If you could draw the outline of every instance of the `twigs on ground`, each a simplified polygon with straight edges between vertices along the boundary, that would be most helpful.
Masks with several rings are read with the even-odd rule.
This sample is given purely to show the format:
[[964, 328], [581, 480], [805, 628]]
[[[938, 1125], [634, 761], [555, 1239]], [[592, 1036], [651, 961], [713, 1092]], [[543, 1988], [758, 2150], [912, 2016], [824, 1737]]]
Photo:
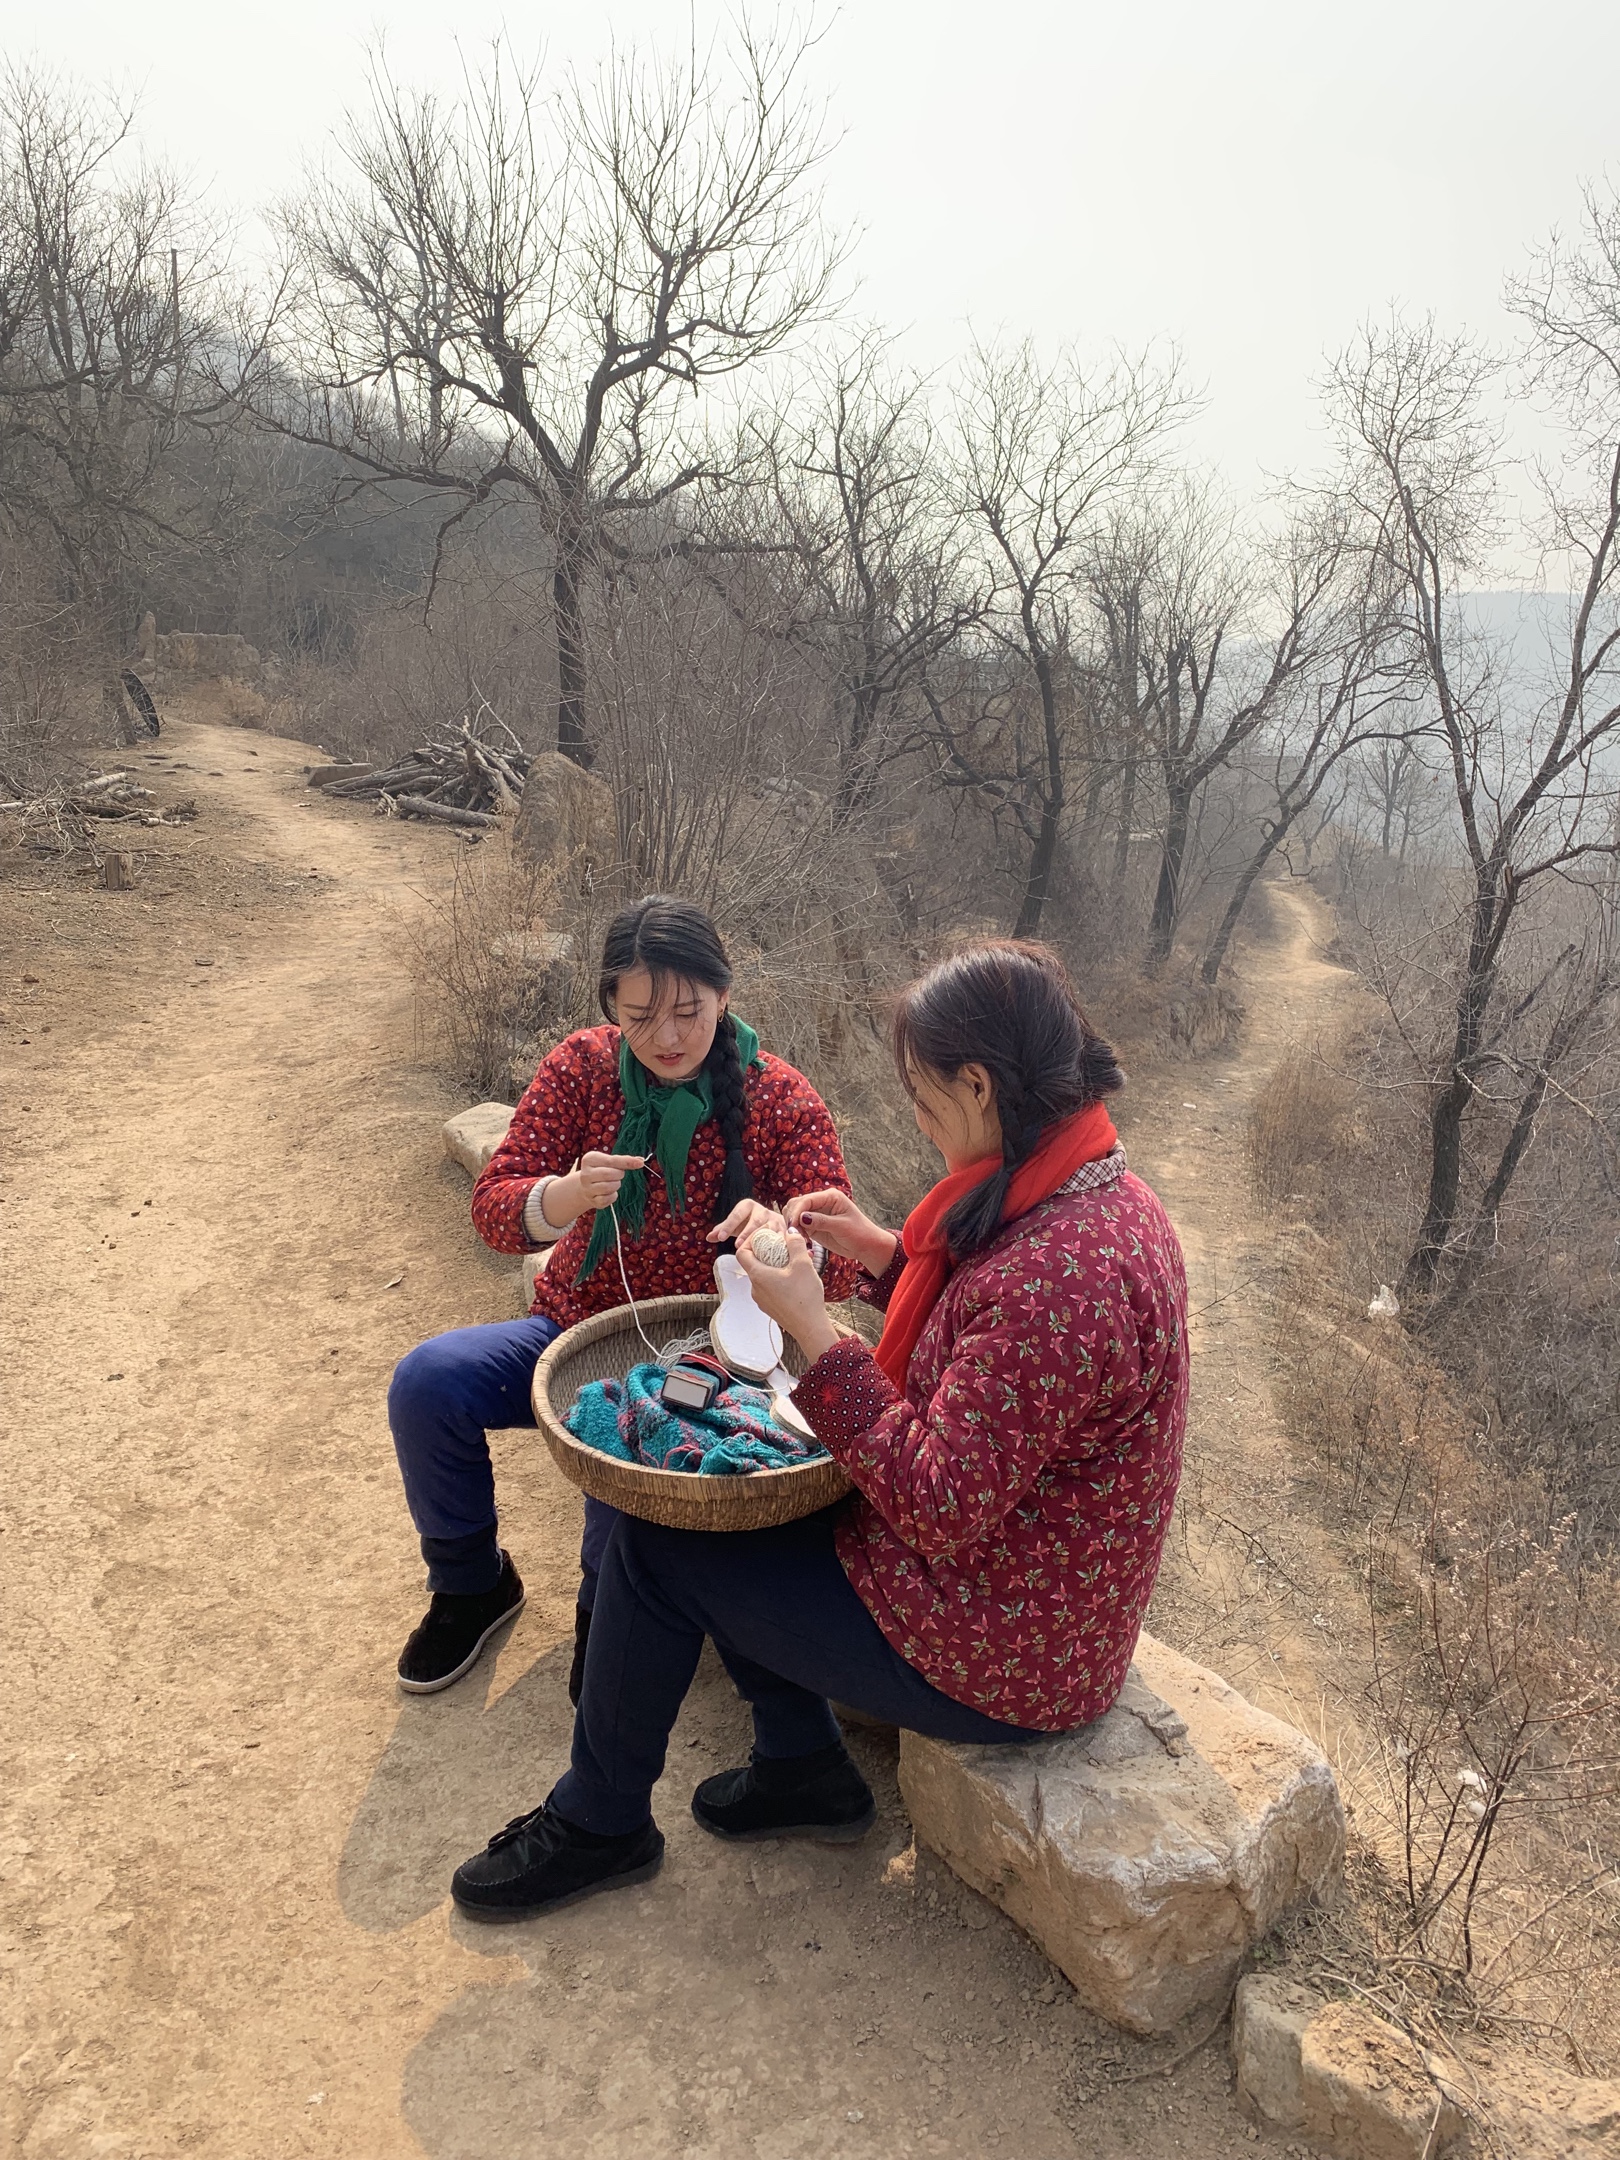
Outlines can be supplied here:
[[62, 777], [43, 790], [0, 803], [0, 811], [21, 819], [20, 844], [32, 852], [64, 856], [85, 852], [98, 867], [103, 859], [104, 828], [110, 825], [170, 826], [196, 817], [196, 804], [190, 800], [156, 809], [154, 791], [137, 783], [126, 769], [92, 774], [76, 780]]

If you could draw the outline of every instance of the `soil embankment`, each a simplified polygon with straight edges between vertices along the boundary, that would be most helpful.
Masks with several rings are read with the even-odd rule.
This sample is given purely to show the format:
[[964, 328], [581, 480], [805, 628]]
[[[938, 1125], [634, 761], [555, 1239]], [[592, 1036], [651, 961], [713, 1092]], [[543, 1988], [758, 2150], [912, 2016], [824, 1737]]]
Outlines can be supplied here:
[[[507, 1532], [531, 1599], [496, 1660], [445, 1698], [401, 1702], [391, 1665], [423, 1597], [382, 1413], [391, 1363], [425, 1333], [511, 1313], [511, 1271], [471, 1236], [464, 1179], [439, 1160], [444, 1091], [417, 1061], [399, 923], [444, 874], [453, 840], [310, 796], [306, 746], [183, 717], [129, 761], [163, 798], [196, 797], [196, 825], [161, 831], [131, 894], [44, 872], [0, 886], [0, 1223], [4, 1292], [5, 1811], [0, 1881], [10, 2073], [1, 2143], [27, 2160], [179, 2154], [512, 2160], [688, 2154], [710, 2160], [1230, 2155], [1248, 2146], [1218, 2045], [1161, 2078], [1152, 2055], [1090, 2021], [1012, 1926], [907, 1844], [888, 1745], [870, 1734], [855, 1742], [885, 1801], [882, 1826], [857, 1850], [716, 1848], [685, 1813], [689, 1786], [747, 1746], [739, 1704], [707, 1666], [677, 1733], [660, 1809], [671, 1851], [658, 1882], [524, 1929], [481, 1932], [453, 1918], [444, 1891], [453, 1863], [546, 1790], [567, 1750], [565, 1666], [578, 1512], [529, 1434], [496, 1441]], [[1233, 1488], [1230, 1520], [1253, 1525], [1287, 1503], [1243, 1281], [1253, 1239], [1243, 1199], [1241, 1106], [1290, 1023], [1319, 993], [1302, 930], [1277, 941], [1272, 989], [1242, 1056], [1151, 1078], [1136, 1090], [1132, 1146], [1185, 1226], [1202, 1313], [1199, 1428], [1189, 1492]], [[1163, 1632], [1217, 1659], [1202, 1529], [1167, 1589]]]

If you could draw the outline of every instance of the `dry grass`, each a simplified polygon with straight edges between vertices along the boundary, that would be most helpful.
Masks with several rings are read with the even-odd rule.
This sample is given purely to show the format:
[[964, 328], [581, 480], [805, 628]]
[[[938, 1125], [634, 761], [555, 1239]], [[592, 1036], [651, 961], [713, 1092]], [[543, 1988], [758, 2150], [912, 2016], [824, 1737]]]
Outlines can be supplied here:
[[560, 872], [524, 861], [505, 832], [457, 855], [447, 892], [429, 896], [428, 906], [407, 931], [420, 1027], [425, 1046], [458, 1084], [487, 1099], [514, 1100], [551, 1044], [578, 1022], [588, 991], [590, 950], [576, 933], [550, 928]]
[[1366, 1316], [1366, 1281], [1399, 1250], [1400, 1194], [1390, 1190], [1399, 1137], [1320, 1059], [1287, 1057], [1255, 1104], [1250, 1142], [1257, 1184], [1290, 1213], [1326, 1225], [1278, 1297], [1279, 1409], [1322, 1473], [1325, 1511], [1349, 1578], [1359, 1584], [1363, 1622], [1336, 1651], [1335, 1682], [1356, 1709], [1356, 1754], [1340, 1770], [1353, 1810], [1352, 1905], [1334, 1920], [1311, 1923], [1320, 1978], [1367, 1998], [1430, 2045], [1451, 2046], [1470, 2034], [1532, 2043], [1581, 2073], [1620, 2068], [1620, 1575], [1555, 1520], [1536, 1475], [1501, 1459], [1478, 1406], [1422, 1340]]
[[1355, 1099], [1351, 1086], [1317, 1059], [1296, 1048], [1284, 1056], [1257, 1097], [1251, 1115], [1248, 1136], [1250, 1165], [1258, 1191], [1270, 1200], [1283, 1203], [1323, 1192], [1345, 1163], [1350, 1150]]

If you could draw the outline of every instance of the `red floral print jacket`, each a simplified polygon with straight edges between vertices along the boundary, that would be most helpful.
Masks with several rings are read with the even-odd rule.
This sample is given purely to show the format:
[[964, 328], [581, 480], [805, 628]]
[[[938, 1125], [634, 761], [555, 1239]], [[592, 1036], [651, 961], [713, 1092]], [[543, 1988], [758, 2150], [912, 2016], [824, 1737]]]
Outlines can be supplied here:
[[[611, 1152], [626, 1108], [618, 1077], [620, 1030], [603, 1024], [568, 1036], [545, 1058], [517, 1107], [507, 1135], [475, 1182], [470, 1211], [481, 1238], [497, 1251], [520, 1253], [535, 1249], [523, 1226], [524, 1203], [539, 1176], [565, 1174], [586, 1150]], [[765, 1052], [762, 1067], [747, 1072], [742, 1144], [759, 1200], [777, 1209], [797, 1195], [824, 1187], [851, 1189], [831, 1114], [806, 1078], [785, 1062]], [[647, 1207], [641, 1234], [623, 1242], [625, 1267], [635, 1299], [713, 1292], [715, 1247], [708, 1242], [725, 1156], [718, 1128], [711, 1119], [697, 1129], [687, 1162], [685, 1210], [673, 1215], [661, 1177], [649, 1174]], [[531, 1310], [564, 1326], [625, 1303], [618, 1262], [610, 1252], [581, 1286], [574, 1282], [589, 1240], [593, 1214], [588, 1209], [559, 1241], [537, 1285]], [[854, 1262], [828, 1257], [824, 1278], [827, 1296], [834, 1301], [851, 1297], [862, 1272]]]
[[[1158, 1197], [1127, 1169], [1120, 1147], [1012, 1224], [951, 1278], [923, 1329], [901, 1395], [862, 1345], [845, 1340], [815, 1361], [792, 1397], [858, 1488], [835, 1533], [844, 1571], [894, 1649], [942, 1692], [997, 1719], [1036, 1731], [1067, 1731], [1102, 1715], [1120, 1692], [1155, 1580], [1180, 1474], [1188, 1389], [1186, 1282], [1179, 1242]], [[882, 1304], [898, 1277], [898, 1267], [863, 1293]]]

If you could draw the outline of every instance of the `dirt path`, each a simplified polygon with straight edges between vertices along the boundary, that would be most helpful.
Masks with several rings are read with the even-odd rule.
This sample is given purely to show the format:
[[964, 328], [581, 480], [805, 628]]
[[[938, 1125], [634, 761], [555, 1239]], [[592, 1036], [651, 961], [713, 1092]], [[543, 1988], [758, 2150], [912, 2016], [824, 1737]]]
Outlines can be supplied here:
[[1332, 928], [1328, 910], [1305, 884], [1276, 882], [1256, 894], [1266, 911], [1245, 957], [1245, 1020], [1237, 1049], [1145, 1075], [1129, 1089], [1124, 1129], [1134, 1164], [1160, 1192], [1176, 1221], [1188, 1262], [1194, 1353], [1193, 1411], [1176, 1525], [1149, 1625], [1183, 1651], [1213, 1666], [1254, 1700], [1313, 1734], [1346, 1770], [1356, 1751], [1353, 1709], [1338, 1691], [1336, 1648], [1357, 1629], [1357, 1589], [1324, 1522], [1323, 1491], [1315, 1468], [1289, 1437], [1273, 1404], [1274, 1348], [1270, 1300], [1294, 1254], [1286, 1244], [1289, 1228], [1254, 1204], [1247, 1160], [1247, 1118], [1258, 1092], [1286, 1051], [1333, 1045], [1356, 989], [1353, 974], [1323, 957]]
[[[5, 1812], [0, 1837], [0, 1975], [9, 2043], [4, 2148], [29, 2160], [326, 2154], [478, 2160], [684, 2155], [713, 2160], [1231, 2155], [1248, 2144], [1218, 2046], [1159, 2078], [1152, 2055], [1092, 2022], [1012, 1926], [906, 1844], [887, 1742], [856, 1740], [885, 1804], [881, 1829], [855, 1851], [716, 1849], [684, 1812], [689, 1785], [746, 1748], [740, 1704], [708, 1668], [682, 1719], [660, 1805], [670, 1856], [657, 1883], [539, 1924], [490, 1934], [454, 1919], [444, 1893], [453, 1863], [546, 1790], [567, 1750], [564, 1662], [578, 1512], [528, 1434], [496, 1442], [506, 1527], [532, 1596], [494, 1666], [440, 1700], [401, 1702], [391, 1667], [422, 1593], [381, 1409], [392, 1361], [427, 1332], [513, 1311], [511, 1276], [470, 1234], [464, 1180], [439, 1160], [443, 1089], [417, 1065], [399, 922], [445, 874], [451, 841], [310, 798], [304, 745], [180, 718], [141, 768], [165, 798], [196, 797], [199, 823], [161, 839], [132, 895], [40, 874], [0, 888], [0, 1272], [4, 1301]], [[1183, 1220], [1200, 1288], [1232, 1276], [1242, 1102], [1280, 1039], [1268, 1019], [1241, 1058], [1139, 1090], [1137, 1154]], [[1203, 1323], [1205, 1405], [1248, 1339], [1236, 1306]], [[1198, 1634], [1206, 1577], [1185, 1569], [1167, 1597], [1179, 1639]], [[1299, 938], [1276, 951], [1303, 1010], [1317, 990]], [[1199, 1442], [1201, 1479], [1244, 1454], [1237, 1427]], [[1215, 1090], [1229, 1113], [1208, 1130], [1168, 1104]]]

